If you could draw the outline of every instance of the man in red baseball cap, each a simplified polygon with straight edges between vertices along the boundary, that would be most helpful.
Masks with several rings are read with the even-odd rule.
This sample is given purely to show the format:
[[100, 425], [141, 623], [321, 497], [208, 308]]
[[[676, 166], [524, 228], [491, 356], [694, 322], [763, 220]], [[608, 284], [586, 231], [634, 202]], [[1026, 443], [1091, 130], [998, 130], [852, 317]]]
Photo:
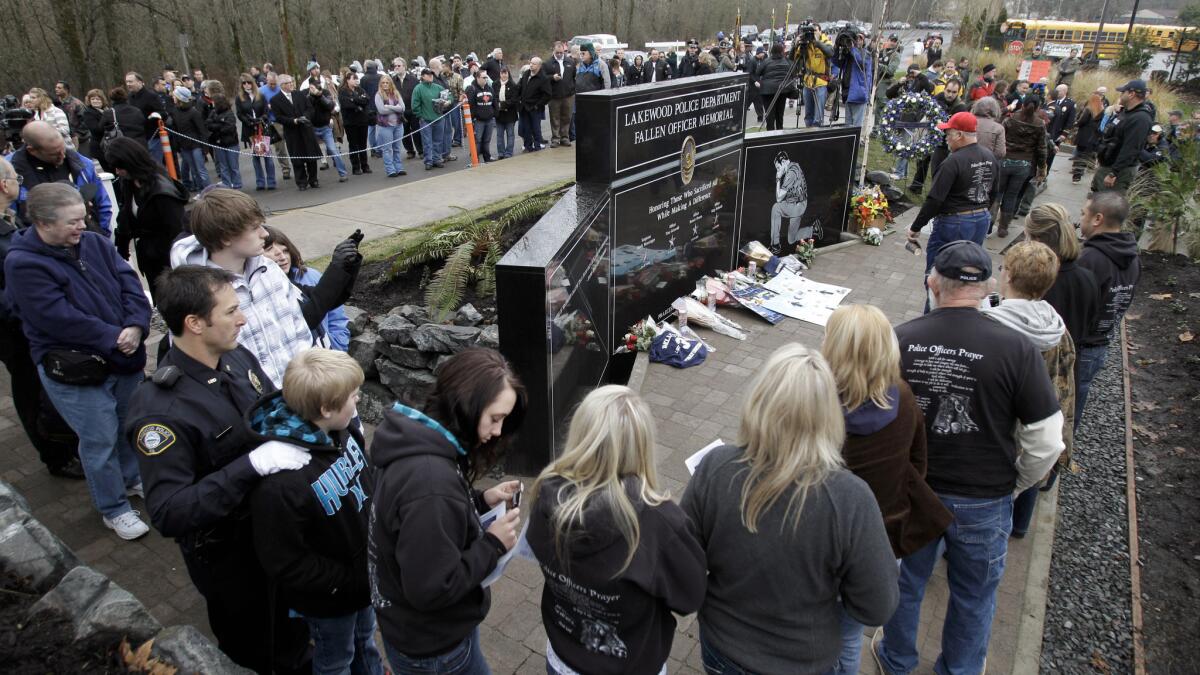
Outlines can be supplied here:
[[948, 243], [960, 240], [970, 240], [982, 245], [989, 231], [991, 220], [989, 209], [999, 178], [999, 164], [991, 151], [976, 143], [977, 118], [969, 112], [958, 112], [936, 127], [944, 132], [951, 154], [937, 169], [927, 198], [913, 222], [908, 233], [909, 240], [917, 243], [921, 229], [932, 220], [933, 224], [926, 249], [926, 271], [927, 275], [939, 250]]

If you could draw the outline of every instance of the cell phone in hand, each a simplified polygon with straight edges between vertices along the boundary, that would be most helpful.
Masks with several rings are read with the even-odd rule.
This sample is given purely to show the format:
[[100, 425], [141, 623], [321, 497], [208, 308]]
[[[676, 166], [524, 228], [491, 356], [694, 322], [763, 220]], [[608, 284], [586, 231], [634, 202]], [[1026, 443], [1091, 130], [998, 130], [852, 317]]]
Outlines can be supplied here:
[[523, 484], [513, 493], [511, 500], [513, 509], [520, 506], [522, 495], [523, 497]]

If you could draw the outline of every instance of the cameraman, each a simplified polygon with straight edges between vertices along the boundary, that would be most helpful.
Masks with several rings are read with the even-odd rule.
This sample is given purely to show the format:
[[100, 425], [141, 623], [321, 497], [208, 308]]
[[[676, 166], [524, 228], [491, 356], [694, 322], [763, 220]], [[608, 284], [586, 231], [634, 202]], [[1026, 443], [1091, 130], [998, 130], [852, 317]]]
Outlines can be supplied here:
[[800, 38], [794, 56], [800, 63], [801, 72], [803, 72], [803, 102], [806, 126], [823, 126], [827, 87], [831, 79], [830, 62], [834, 54], [833, 44], [816, 23], [809, 19], [800, 26]]
[[840, 81], [840, 88], [843, 101], [846, 105], [846, 125], [861, 127], [870, 95], [871, 82], [874, 75], [874, 63], [865, 46], [866, 38], [864, 32], [846, 29], [837, 36], [833, 66], [835, 75]]

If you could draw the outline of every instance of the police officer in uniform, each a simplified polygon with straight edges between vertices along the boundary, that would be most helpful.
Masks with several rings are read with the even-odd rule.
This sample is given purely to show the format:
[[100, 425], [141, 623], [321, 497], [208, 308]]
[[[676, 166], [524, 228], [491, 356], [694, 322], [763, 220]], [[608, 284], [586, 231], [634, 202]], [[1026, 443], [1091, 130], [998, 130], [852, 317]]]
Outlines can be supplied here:
[[137, 451], [151, 523], [161, 534], [178, 540], [192, 581], [206, 599], [210, 625], [221, 650], [240, 665], [262, 673], [309, 672], [308, 635], [303, 622], [288, 618], [285, 607], [275, 607], [267, 578], [256, 557], [245, 498], [263, 475], [303, 467], [309, 460], [308, 454], [286, 446], [256, 448], [243, 419], [254, 401], [275, 388], [251, 352], [237, 343], [237, 335], [245, 323], [233, 285], [234, 275], [220, 268], [185, 265], [164, 273], [159, 283], [158, 308], [174, 340], [151, 379], [141, 384], [131, 400], [126, 434]]

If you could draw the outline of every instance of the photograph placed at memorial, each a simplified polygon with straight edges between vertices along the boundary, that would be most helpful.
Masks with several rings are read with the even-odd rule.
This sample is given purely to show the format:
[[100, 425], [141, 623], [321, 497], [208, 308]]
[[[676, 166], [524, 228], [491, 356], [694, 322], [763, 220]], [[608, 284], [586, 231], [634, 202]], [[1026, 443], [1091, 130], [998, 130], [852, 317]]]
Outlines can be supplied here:
[[859, 128], [854, 127], [830, 127], [756, 133], [745, 135], [742, 171], [743, 184], [738, 207], [739, 225], [738, 248], [751, 241], [759, 241], [777, 255], [793, 254], [799, 242], [810, 239], [819, 247], [838, 243], [846, 226]]
[[736, 145], [699, 158], [686, 147], [677, 166], [657, 175], [613, 189], [613, 257], [611, 278], [614, 295], [613, 344], [636, 322], [648, 316], [659, 321], [673, 313], [670, 302], [695, 290], [696, 280], [713, 269], [728, 269], [733, 262], [734, 212], [738, 189], [739, 150]]

